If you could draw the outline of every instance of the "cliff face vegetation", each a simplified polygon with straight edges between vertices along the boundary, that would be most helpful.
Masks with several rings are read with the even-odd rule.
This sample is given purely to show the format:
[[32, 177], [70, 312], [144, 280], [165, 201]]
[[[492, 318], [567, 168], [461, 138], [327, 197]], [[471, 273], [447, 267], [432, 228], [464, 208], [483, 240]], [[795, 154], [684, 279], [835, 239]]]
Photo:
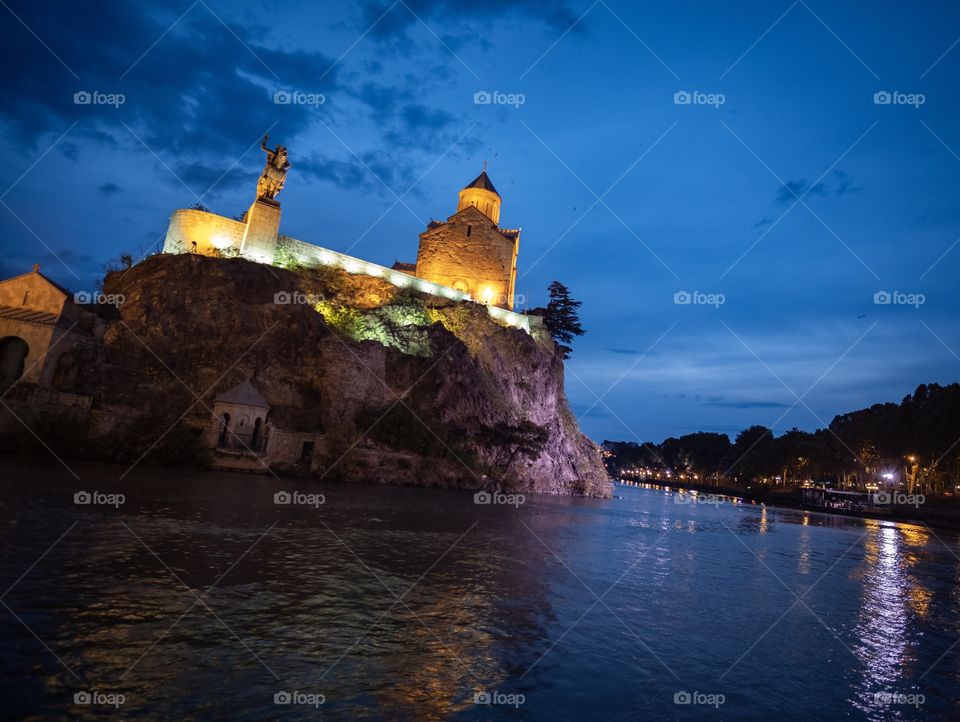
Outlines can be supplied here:
[[558, 494], [607, 495], [606, 475], [596, 446], [580, 433], [563, 394], [563, 364], [550, 348], [521, 330], [499, 326], [479, 304], [451, 301], [398, 288], [380, 279], [328, 269], [283, 270], [238, 259], [219, 259], [187, 254], [154, 256], [128, 270], [107, 274], [103, 291], [125, 297], [114, 319], [104, 320], [94, 357], [78, 379], [78, 388], [94, 397], [99, 408], [141, 419], [173, 419], [189, 407], [178, 426], [209, 423], [215, 394], [249, 379], [271, 404], [274, 424], [292, 431], [323, 434], [307, 473], [335, 479]]

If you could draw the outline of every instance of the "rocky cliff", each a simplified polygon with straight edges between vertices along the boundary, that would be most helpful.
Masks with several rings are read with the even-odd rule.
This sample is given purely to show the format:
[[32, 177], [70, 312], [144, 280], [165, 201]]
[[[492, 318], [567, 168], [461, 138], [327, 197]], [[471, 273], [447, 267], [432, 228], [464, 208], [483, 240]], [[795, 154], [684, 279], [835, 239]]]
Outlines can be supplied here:
[[125, 298], [114, 317], [101, 322], [99, 341], [77, 385], [95, 398], [98, 408], [134, 419], [151, 416], [178, 419], [181, 409], [188, 409], [176, 426], [209, 424], [215, 394], [248, 378], [271, 404], [273, 424], [297, 432], [323, 432], [309, 474], [340, 479], [562, 494], [607, 496], [606, 475], [596, 446], [579, 431], [563, 392], [563, 364], [545, 341], [495, 323], [483, 307], [399, 289], [379, 279], [326, 269], [283, 270], [238, 259], [218, 259], [189, 254], [154, 256], [128, 270], [107, 274], [103, 291]]

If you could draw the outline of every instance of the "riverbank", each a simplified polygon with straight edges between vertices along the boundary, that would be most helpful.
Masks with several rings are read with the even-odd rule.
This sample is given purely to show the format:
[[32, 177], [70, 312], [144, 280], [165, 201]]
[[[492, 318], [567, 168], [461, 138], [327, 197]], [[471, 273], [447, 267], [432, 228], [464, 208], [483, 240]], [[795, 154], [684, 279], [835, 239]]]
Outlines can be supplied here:
[[656, 484], [623, 480], [617, 480], [618, 484], [630, 486], [681, 491], [687, 490], [705, 494], [714, 494], [741, 500], [745, 502], [783, 508], [797, 509], [836, 516], [883, 520], [955, 531], [960, 530], [960, 500], [937, 499], [934, 506], [918, 506], [890, 504], [888, 513], [854, 510], [840, 510], [816, 507], [803, 503], [799, 489], [772, 489], [768, 487], [749, 489], [738, 487], [725, 487], [702, 484]]

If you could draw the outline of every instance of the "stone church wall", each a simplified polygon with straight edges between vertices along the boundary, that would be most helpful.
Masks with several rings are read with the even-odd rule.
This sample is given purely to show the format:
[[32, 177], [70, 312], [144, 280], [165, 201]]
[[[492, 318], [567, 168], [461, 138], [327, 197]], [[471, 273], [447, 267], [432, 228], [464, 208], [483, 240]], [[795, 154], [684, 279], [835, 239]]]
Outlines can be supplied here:
[[466, 214], [421, 235], [417, 265], [417, 276], [439, 284], [467, 292], [475, 299], [512, 309], [511, 278], [515, 260], [515, 243], [506, 238], [485, 218], [473, 220]]

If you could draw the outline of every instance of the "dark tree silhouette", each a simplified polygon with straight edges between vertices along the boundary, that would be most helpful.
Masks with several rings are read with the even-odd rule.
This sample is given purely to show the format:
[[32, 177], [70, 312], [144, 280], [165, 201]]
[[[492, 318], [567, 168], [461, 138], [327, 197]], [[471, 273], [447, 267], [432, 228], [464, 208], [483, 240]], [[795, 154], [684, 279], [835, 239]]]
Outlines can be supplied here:
[[661, 444], [605, 441], [603, 445], [607, 467], [611, 474], [636, 474], [638, 470], [692, 474], [720, 483], [796, 486], [810, 480], [843, 488], [863, 489], [869, 483], [882, 483], [888, 473], [908, 488], [931, 494], [960, 492], [960, 383], [943, 386], [923, 383], [900, 403], [884, 403], [836, 416], [827, 428], [809, 432], [793, 428], [776, 437], [766, 426], [752, 426], [740, 432], [732, 445], [726, 435], [699, 433], [664, 440]]
[[544, 322], [552, 337], [563, 360], [569, 358], [572, 350], [569, 344], [573, 341], [574, 337], [583, 335], [585, 331], [581, 326], [578, 310], [582, 302], [571, 297], [569, 289], [563, 284], [558, 281], [553, 281], [548, 288], [550, 300], [545, 310], [544, 317]]
[[535, 458], [541, 454], [549, 438], [548, 430], [528, 420], [522, 420], [513, 424], [502, 422], [497, 422], [491, 426], [481, 426], [475, 433], [475, 437], [486, 445], [497, 450], [493, 465], [501, 475], [506, 474], [517, 456]]

